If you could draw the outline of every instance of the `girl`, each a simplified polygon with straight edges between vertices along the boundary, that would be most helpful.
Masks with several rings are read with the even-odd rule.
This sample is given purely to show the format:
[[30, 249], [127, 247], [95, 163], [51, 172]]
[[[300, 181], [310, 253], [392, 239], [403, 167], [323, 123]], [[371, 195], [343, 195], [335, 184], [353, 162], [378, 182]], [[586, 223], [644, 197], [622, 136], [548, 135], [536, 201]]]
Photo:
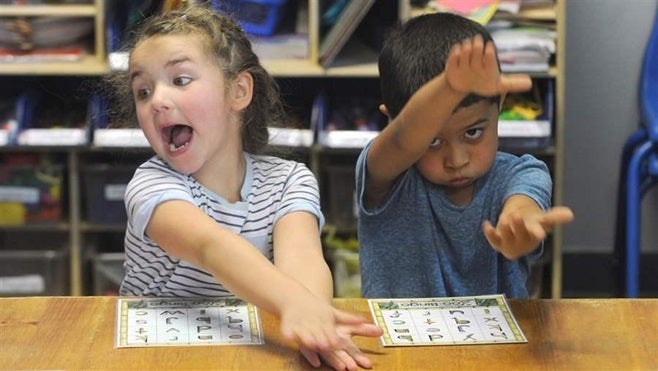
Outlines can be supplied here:
[[268, 142], [267, 125], [279, 125], [286, 119], [275, 82], [262, 67], [243, 31], [229, 18], [202, 7], [194, 7], [183, 11], [173, 11], [148, 19], [141, 25], [130, 54], [128, 80], [137, 120], [156, 155], [138, 168], [126, 191], [128, 222], [125, 240], [126, 274], [121, 286], [121, 295], [162, 296], [218, 296], [235, 295], [280, 317], [283, 336], [298, 343], [303, 356], [314, 366], [320, 366], [320, 358], [335, 369], [371, 368], [371, 363], [352, 342], [351, 335], [380, 336], [381, 330], [360, 317], [337, 310], [330, 305], [333, 296], [331, 275], [322, 254], [320, 228], [323, 222], [317, 183], [312, 173], [302, 164], [262, 154]]

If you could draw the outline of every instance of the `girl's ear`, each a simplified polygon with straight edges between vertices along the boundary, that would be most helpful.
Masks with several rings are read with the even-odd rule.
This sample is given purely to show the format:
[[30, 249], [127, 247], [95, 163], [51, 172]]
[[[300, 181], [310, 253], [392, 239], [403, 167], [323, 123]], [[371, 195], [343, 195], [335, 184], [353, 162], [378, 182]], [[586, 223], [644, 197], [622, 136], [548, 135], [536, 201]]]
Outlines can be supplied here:
[[249, 105], [253, 96], [253, 77], [249, 72], [243, 71], [232, 82], [230, 91], [231, 107], [236, 111], [241, 111]]

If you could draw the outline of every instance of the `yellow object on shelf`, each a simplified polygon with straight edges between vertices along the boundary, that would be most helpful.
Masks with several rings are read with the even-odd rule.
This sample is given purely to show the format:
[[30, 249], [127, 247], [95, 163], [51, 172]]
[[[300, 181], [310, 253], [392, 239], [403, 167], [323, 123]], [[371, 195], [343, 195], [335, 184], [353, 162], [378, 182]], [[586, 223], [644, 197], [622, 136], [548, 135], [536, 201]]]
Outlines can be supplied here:
[[0, 203], [0, 224], [5, 225], [21, 225], [25, 223], [26, 208], [22, 203], [14, 202], [7, 202], [5, 203]]

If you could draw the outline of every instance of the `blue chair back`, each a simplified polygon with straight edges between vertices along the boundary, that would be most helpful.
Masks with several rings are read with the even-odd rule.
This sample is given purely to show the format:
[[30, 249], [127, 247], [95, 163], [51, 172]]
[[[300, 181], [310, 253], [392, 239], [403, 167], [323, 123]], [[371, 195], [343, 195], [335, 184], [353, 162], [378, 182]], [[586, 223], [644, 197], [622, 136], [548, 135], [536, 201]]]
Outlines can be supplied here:
[[642, 119], [651, 141], [658, 144], [658, 8], [657, 6], [652, 32], [648, 41], [644, 56], [641, 80], [640, 100]]

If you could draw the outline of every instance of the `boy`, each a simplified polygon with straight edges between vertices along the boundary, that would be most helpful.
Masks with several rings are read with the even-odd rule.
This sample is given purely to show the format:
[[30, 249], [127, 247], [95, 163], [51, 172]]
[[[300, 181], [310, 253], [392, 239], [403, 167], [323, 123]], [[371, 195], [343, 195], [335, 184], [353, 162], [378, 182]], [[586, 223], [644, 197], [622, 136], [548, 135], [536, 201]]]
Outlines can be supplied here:
[[497, 151], [497, 131], [499, 108], [506, 93], [528, 90], [531, 86], [530, 77], [523, 75], [501, 75], [492, 38], [484, 27], [466, 18], [448, 13], [435, 13], [414, 18], [391, 32], [380, 54], [379, 65], [383, 104], [379, 109], [390, 118], [389, 124], [361, 153], [356, 166], [362, 291], [363, 297], [433, 297], [479, 295], [501, 293], [511, 298], [528, 298], [526, 285], [530, 261], [542, 254], [542, 243], [551, 227], [570, 221], [574, 216], [567, 207], [550, 208], [552, 182], [546, 164], [529, 155], [515, 156]]

